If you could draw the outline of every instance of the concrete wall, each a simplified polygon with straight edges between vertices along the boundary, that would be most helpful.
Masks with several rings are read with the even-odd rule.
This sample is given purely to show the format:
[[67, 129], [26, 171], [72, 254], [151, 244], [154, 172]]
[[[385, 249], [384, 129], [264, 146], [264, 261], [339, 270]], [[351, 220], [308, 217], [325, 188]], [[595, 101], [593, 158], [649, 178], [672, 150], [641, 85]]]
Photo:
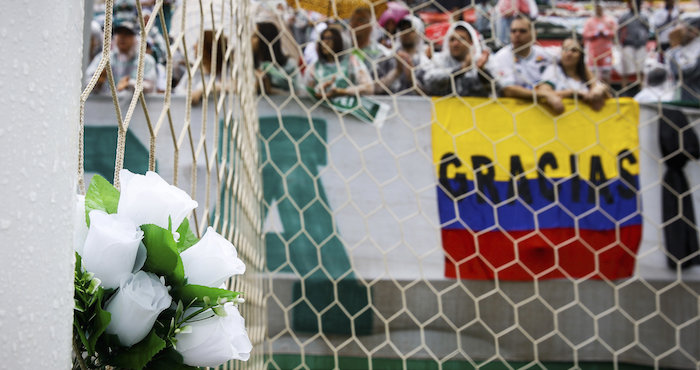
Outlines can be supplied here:
[[83, 11], [81, 1], [60, 2], [48, 0], [4, 4], [0, 16], [0, 132], [0, 279], [0, 367], [16, 369], [68, 369], [71, 365], [71, 348], [73, 301], [73, 227], [77, 173], [77, 129], [79, 120]]

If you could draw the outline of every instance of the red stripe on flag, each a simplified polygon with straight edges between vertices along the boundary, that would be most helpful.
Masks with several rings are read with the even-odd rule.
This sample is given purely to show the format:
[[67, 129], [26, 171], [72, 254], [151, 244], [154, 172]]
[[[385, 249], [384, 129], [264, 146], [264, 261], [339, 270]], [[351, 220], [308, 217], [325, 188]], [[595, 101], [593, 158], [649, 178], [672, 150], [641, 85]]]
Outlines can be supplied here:
[[634, 271], [636, 255], [641, 239], [641, 225], [620, 227], [618, 236], [616, 231], [579, 230], [580, 235], [576, 237], [576, 230], [570, 228], [546, 229], [538, 231], [493, 231], [480, 234], [467, 230], [442, 229], [443, 246], [445, 250], [445, 276], [449, 278], [474, 279], [528, 280], [562, 278], [570, 277], [574, 278], [617, 279], [631, 276]]

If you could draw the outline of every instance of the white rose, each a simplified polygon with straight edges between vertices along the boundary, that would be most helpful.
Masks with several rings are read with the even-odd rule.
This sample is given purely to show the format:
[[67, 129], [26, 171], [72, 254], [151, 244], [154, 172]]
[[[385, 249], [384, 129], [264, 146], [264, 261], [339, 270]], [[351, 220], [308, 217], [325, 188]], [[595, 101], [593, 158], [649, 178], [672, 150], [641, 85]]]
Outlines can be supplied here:
[[76, 207], [74, 217], [74, 251], [78, 253], [82, 258], [83, 252], [83, 246], [84, 246], [88, 231], [88, 228], [86, 223], [85, 208], [85, 195], [77, 195], [76, 203]]
[[210, 367], [215, 367], [233, 359], [248, 361], [252, 347], [245, 328], [245, 323], [237, 308], [232, 303], [228, 303], [223, 307], [228, 315], [224, 317], [216, 316], [209, 310], [187, 323], [192, 329], [187, 332], [182, 332], [176, 335], [176, 349], [183, 357], [183, 362], [189, 366]]
[[172, 300], [167, 289], [155, 274], [140, 271], [122, 280], [119, 289], [106, 305], [105, 310], [111, 313], [111, 321], [106, 329], [107, 333], [117, 335], [121, 344], [125, 346], [131, 346], [142, 340], [151, 330], [159, 314], [171, 305]]
[[138, 225], [149, 224], [154, 224], [165, 229], [168, 229], [168, 219], [171, 218], [173, 231], [178, 228], [184, 219], [198, 205], [186, 192], [169, 184], [154, 172], [148, 171], [145, 176], [132, 173], [124, 168], [120, 173], [121, 192], [117, 212], [130, 218]]
[[121, 279], [127, 276], [132, 272], [140, 242], [144, 233], [129, 219], [117, 214], [110, 214], [94, 209], [90, 214], [90, 226], [81, 256], [85, 270], [92, 273], [101, 280], [104, 287], [110, 289], [118, 287]]
[[245, 273], [245, 265], [237, 256], [236, 248], [227, 240], [219, 234], [211, 227], [209, 227], [201, 240], [180, 254], [182, 260], [185, 273], [189, 284], [194, 284], [212, 287], [218, 287], [233, 275]]

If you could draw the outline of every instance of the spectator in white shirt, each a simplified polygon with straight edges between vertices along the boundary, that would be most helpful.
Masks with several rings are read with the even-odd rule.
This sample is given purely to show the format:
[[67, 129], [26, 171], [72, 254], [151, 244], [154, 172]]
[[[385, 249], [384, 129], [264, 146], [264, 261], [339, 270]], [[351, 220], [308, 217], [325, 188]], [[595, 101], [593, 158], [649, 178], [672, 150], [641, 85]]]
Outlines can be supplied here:
[[534, 29], [530, 20], [526, 17], [521, 15], [516, 17], [511, 24], [510, 35], [511, 44], [501, 49], [491, 58], [492, 62], [489, 68], [500, 88], [503, 96], [536, 101], [540, 101], [555, 112], [563, 110], [563, 106], [559, 97], [551, 91], [535, 90], [536, 86], [541, 83], [543, 71], [554, 62], [554, 57], [538, 45], [534, 45]]
[[[604, 84], [597, 80], [585, 64], [585, 56], [582, 46], [575, 40], [570, 38], [565, 40], [562, 45], [560, 60], [558, 62], [547, 67], [542, 76], [542, 82], [537, 88], [538, 91], [553, 92], [560, 100], [564, 98], [578, 98], [595, 110], [599, 110], [603, 107], [605, 100], [609, 95], [607, 88]], [[561, 110], [556, 110], [555, 113], [559, 114], [563, 113], [563, 103], [554, 104], [555, 107], [561, 107]]]

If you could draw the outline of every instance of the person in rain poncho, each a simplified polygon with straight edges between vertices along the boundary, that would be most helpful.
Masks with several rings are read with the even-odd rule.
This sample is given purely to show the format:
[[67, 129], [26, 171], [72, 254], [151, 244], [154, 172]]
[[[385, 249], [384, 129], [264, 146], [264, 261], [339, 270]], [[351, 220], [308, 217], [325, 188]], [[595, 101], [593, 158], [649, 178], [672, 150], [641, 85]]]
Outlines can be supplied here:
[[482, 48], [476, 31], [467, 22], [456, 22], [450, 27], [443, 41], [443, 50], [434, 56], [431, 62], [424, 67], [420, 68], [417, 75], [422, 87], [426, 94], [436, 96], [441, 96], [453, 94], [460, 96], [480, 96], [484, 97], [493, 95], [491, 74], [484, 68], [489, 58], [489, 53]]
[[[394, 52], [394, 57], [386, 60], [378, 65], [378, 74], [383, 76], [378, 82], [375, 87], [375, 93], [379, 94], [386, 93], [396, 93], [419, 87], [414, 80], [414, 73], [417, 69], [430, 63], [430, 59], [427, 56], [427, 46], [424, 42], [422, 37], [424, 30], [423, 24], [421, 20], [414, 16], [407, 16], [398, 22], [397, 28], [398, 32], [397, 34], [398, 42]], [[411, 94], [417, 94], [416, 90], [407, 92]]]

